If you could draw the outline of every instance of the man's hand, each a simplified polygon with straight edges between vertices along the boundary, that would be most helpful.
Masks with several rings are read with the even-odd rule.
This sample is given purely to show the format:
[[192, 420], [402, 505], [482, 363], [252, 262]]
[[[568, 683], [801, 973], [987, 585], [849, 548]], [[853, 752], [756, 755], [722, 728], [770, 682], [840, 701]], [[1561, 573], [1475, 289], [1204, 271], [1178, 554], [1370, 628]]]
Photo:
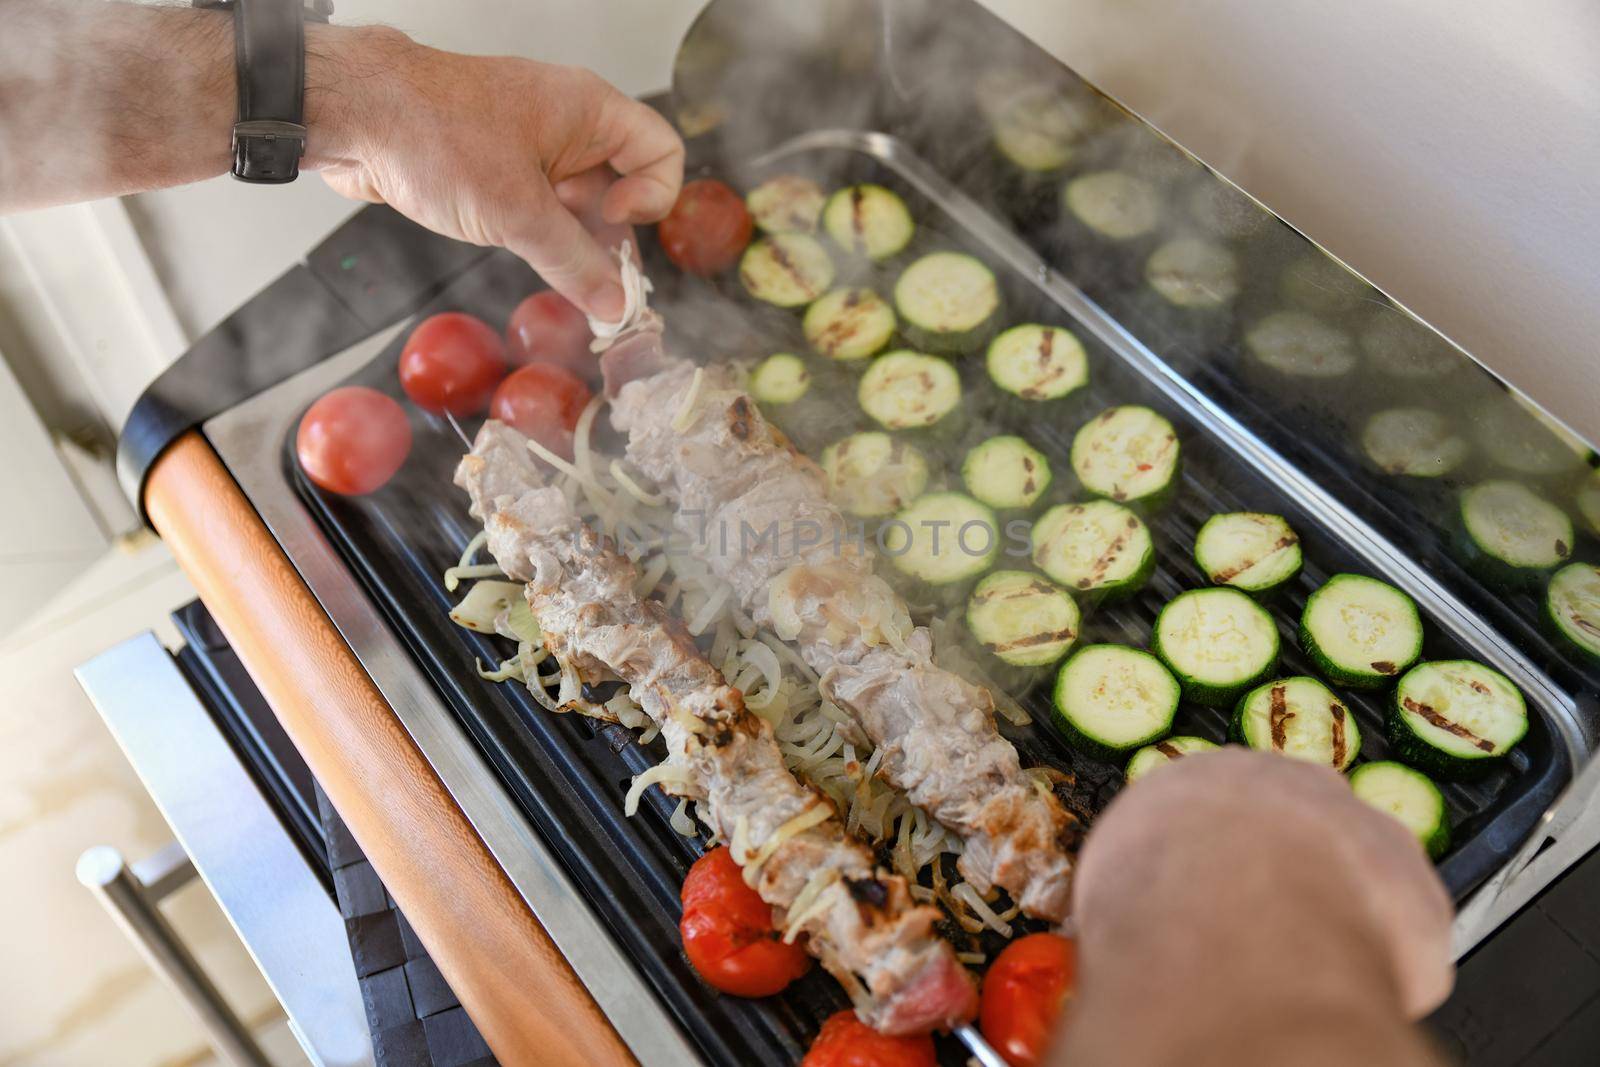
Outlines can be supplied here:
[[1075, 903], [1083, 978], [1058, 1062], [1229, 1064], [1412, 1064], [1433, 1062], [1420, 1035], [1406, 1023], [1438, 1007], [1450, 990], [1450, 900], [1418, 843], [1396, 821], [1358, 801], [1341, 775], [1279, 756], [1230, 748], [1185, 758], [1135, 783], [1113, 803], [1091, 831], [1076, 874]]
[[312, 139], [307, 159], [341, 195], [387, 203], [432, 230], [476, 244], [505, 247], [525, 259], [545, 280], [584, 310], [611, 319], [622, 313], [622, 297], [615, 260], [584, 224], [598, 220], [615, 227], [655, 221], [671, 210], [682, 179], [683, 145], [669, 124], [653, 110], [627, 97], [592, 72], [515, 58], [463, 56], [422, 47], [391, 31], [365, 30], [352, 37], [324, 36], [313, 29], [308, 44], [308, 123], [315, 134], [321, 117], [328, 136]]
[[[512, 58], [469, 57], [429, 49], [382, 27], [307, 26], [305, 113], [308, 136], [303, 170], [322, 169], [332, 187], [347, 196], [386, 203], [431, 229], [475, 244], [504, 246], [527, 260], [549, 283], [586, 311], [613, 318], [623, 310], [616, 265], [607, 252], [630, 224], [655, 221], [672, 208], [681, 180], [683, 145], [665, 120], [587, 71]], [[174, 186], [224, 173], [230, 164], [230, 131], [236, 103], [232, 17], [223, 12], [166, 6], [62, 0], [0, 0], [0, 213]], [[598, 239], [589, 231], [604, 224], [615, 228]]]

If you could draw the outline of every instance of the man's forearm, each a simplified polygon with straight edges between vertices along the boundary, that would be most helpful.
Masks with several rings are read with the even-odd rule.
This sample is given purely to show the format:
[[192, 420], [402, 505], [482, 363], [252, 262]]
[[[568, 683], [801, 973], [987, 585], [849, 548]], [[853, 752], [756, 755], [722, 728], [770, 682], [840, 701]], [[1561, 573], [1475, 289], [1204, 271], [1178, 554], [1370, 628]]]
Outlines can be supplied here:
[[[0, 197], [0, 213], [177, 185], [225, 173], [230, 165], [230, 131], [236, 112], [233, 23], [231, 13], [88, 0], [0, 0]], [[410, 43], [392, 30], [308, 26], [305, 119], [309, 131], [305, 169], [347, 158], [356, 147], [355, 130], [383, 127], [370, 112], [385, 103], [386, 73], [392, 56]]]

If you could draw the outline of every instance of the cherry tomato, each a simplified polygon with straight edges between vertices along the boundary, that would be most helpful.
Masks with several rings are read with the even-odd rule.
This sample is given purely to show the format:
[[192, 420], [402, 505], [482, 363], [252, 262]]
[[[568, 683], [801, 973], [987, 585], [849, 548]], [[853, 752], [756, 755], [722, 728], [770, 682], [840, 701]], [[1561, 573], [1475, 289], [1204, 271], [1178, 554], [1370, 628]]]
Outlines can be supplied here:
[[936, 1053], [932, 1039], [929, 1035], [891, 1036], [879, 1034], [860, 1021], [852, 1010], [845, 1010], [835, 1014], [827, 1020], [801, 1063], [801, 1067], [936, 1067]]
[[762, 997], [777, 994], [809, 969], [810, 958], [799, 944], [785, 944], [773, 924], [771, 906], [745, 884], [740, 870], [726, 847], [718, 847], [704, 854], [690, 869], [682, 889], [683, 914], [680, 925], [686, 956], [705, 982], [726, 993], [747, 997]]
[[434, 413], [448, 412], [457, 416], [471, 416], [483, 411], [507, 369], [504, 345], [499, 335], [485, 322], [469, 314], [449, 312], [433, 315], [417, 326], [408, 338], [399, 360], [399, 376], [403, 389], [416, 405]]
[[509, 424], [554, 452], [568, 459], [572, 457], [573, 431], [582, 412], [592, 397], [590, 389], [572, 372], [556, 365], [535, 363], [519, 368], [506, 378], [495, 391], [490, 404], [491, 416]]
[[1064, 1007], [1073, 994], [1076, 981], [1076, 942], [1051, 933], [1037, 933], [1025, 936], [1006, 947], [995, 960], [984, 979], [979, 1019], [983, 1036], [1015, 1067], [1035, 1067], [1043, 1058]]
[[406, 460], [413, 436], [404, 410], [396, 400], [373, 389], [356, 385], [333, 389], [313, 403], [302, 417], [296, 436], [297, 457], [304, 472], [320, 488], [343, 495], [358, 495], [372, 492], [387, 483]]
[[658, 236], [667, 255], [675, 265], [690, 273], [708, 276], [726, 269], [735, 263], [751, 239], [753, 223], [742, 198], [725, 183], [712, 179], [701, 179], [685, 184], [675, 205], [658, 227]]
[[515, 366], [538, 362], [560, 365], [587, 380], [596, 376], [599, 358], [589, 350], [593, 338], [585, 316], [578, 308], [552, 289], [529, 295], [511, 314], [507, 328], [507, 356]]

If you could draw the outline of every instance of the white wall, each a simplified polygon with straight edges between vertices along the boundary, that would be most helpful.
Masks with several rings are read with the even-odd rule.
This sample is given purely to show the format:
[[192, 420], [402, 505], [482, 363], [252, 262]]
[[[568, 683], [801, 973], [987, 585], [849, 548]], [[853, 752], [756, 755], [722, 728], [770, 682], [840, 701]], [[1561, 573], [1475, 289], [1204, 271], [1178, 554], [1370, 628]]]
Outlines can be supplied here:
[[1600, 439], [1600, 207], [1600, 5], [1591, 0], [1339, 0], [982, 0], [1106, 91], [1168, 133], [1568, 422], [1592, 442]]

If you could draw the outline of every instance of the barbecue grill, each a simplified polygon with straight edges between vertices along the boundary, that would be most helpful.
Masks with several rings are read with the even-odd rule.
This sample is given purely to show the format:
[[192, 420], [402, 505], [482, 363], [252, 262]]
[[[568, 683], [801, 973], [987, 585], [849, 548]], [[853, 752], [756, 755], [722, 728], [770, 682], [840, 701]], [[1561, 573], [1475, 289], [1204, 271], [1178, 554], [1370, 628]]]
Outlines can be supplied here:
[[[1545, 630], [1537, 594], [1482, 582], [1452, 546], [1453, 489], [1382, 473], [1360, 454], [1359, 424], [1396, 397], [1440, 411], [1482, 410], [1571, 459], [1571, 468], [1536, 474], [1541, 492], [1572, 493], [1596, 455], [1470, 357], [1430, 334], [1449, 364], [1431, 386], [1333, 387], [1271, 374], [1245, 350], [1243, 324], [1281, 299], [1278, 279], [1316, 246], [969, 0], [907, 0], [810, 6], [714, 0], [680, 48], [671, 99], [658, 102], [690, 136], [690, 168], [745, 187], [776, 173], [805, 173], [828, 187], [871, 181], [900, 193], [934, 244], [972, 253], [997, 273], [1008, 320], [1066, 325], [1085, 341], [1093, 373], [1083, 413], [1118, 403], [1148, 404], [1174, 421], [1184, 445], [1182, 482], [1171, 505], [1150, 517], [1158, 548], [1157, 573], [1136, 598], [1089, 613], [1082, 640], [1147, 646], [1158, 608], [1182, 590], [1206, 584], [1188, 551], [1208, 515], [1242, 509], [1283, 514], [1303, 539], [1306, 566], [1285, 592], [1267, 601], [1284, 639], [1284, 674], [1315, 674], [1294, 640], [1306, 596], [1335, 572], [1371, 573], [1412, 594], [1426, 621], [1425, 659], [1475, 658], [1507, 674], [1527, 696], [1531, 729], [1503, 766], [1479, 781], [1445, 788], [1455, 842], [1439, 870], [1460, 908], [1456, 948], [1463, 954], [1600, 837], [1600, 825], [1578, 822], [1597, 780], [1592, 755], [1600, 725], [1600, 674]], [[824, 1017], [847, 1004], [841, 990], [816, 971], [779, 997], [757, 1002], [717, 996], [695, 978], [679, 948], [677, 892], [702, 843], [669, 825], [673, 802], [652, 789], [635, 818], [621, 815], [630, 779], [660, 758], [622, 727], [547, 713], [522, 689], [481, 680], [474, 663], [500, 658], [493, 640], [455, 627], [441, 576], [475, 531], [449, 478], [463, 447], [450, 424], [413, 410], [414, 453], [394, 482], [367, 498], [332, 497], [305, 480], [294, 461], [293, 431], [308, 403], [337, 383], [360, 383], [401, 398], [395, 368], [406, 324], [435, 311], [462, 310], [499, 323], [540, 281], [515, 258], [427, 235], [386, 208], [368, 207], [199, 344], [151, 388], [128, 421], [119, 458], [130, 490], [169, 541], [490, 1041], [515, 1054], [518, 1004], [535, 1014], [549, 995], [650, 1063], [796, 1063]], [[1111, 160], [1165, 190], [1218, 190], [1245, 214], [1237, 311], [1216, 317], [1175, 312], [1154, 299], [1138, 268], [1145, 253], [1099, 245], [1061, 210], [1061, 182]], [[676, 348], [708, 362], [787, 350], [798, 344], [795, 321], [754, 311], [734, 280], [683, 277], [643, 232], [641, 251]], [[1019, 170], [994, 148], [992, 99], [1021, 85], [1098, 111], [1105, 134], [1049, 177]], [[458, 886], [432, 883], [439, 874], [494, 881], [483, 900], [529, 910], [603, 1015], [560, 984], [506, 989], [478, 973], [484, 956], [450, 949], [471, 927], [535, 944], [527, 957], [508, 945], [506, 961], [566, 973], [527, 924], [440, 905]], [[1071, 806], [1092, 816], [1123, 785], [1119, 768], [1077, 754], [1050, 725], [1047, 684], [1009, 686], [1033, 723], [1004, 729], [1029, 764], [1066, 773]], [[1341, 690], [1362, 729], [1364, 759], [1385, 758], [1382, 697]], [[1057, 412], [1020, 425], [1063, 471], [1076, 422]], [[435, 811], [411, 845], [383, 828], [385, 795]], [[1185, 704], [1176, 732], [1224, 739], [1226, 713]], [[1402, 308], [1333, 262], [1365, 313]], [[358, 752], [376, 735], [415, 752], [394, 766]], [[328, 670], [319, 707], [294, 672], [308, 661]], [[431, 866], [423, 851], [454, 843], [478, 864]], [[1573, 558], [1596, 560], [1600, 543], [1589, 529]], [[964, 67], [927, 59], [952, 48]]]

